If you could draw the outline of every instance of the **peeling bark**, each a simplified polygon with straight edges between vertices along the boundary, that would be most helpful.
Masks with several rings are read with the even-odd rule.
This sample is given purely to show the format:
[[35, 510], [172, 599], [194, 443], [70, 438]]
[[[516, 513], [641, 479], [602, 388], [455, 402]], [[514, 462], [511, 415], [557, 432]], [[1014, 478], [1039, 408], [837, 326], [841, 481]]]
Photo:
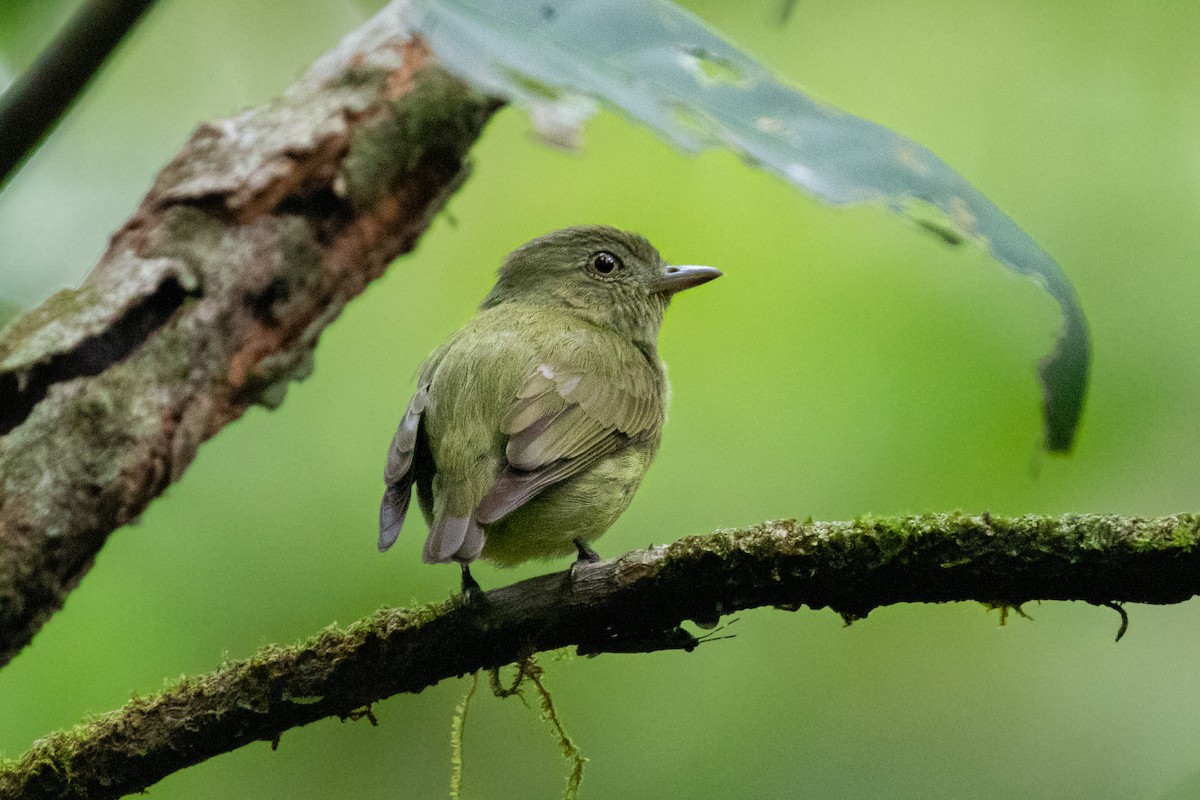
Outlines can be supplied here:
[[405, 27], [406, 3], [393, 3], [315, 65], [277, 100], [232, 118], [201, 126], [159, 176], [133, 216], [115, 233], [106, 252], [78, 290], [64, 290], [8, 326], [0, 339], [0, 666], [10, 660], [62, 604], [113, 530], [132, 520], [190, 464], [200, 444], [253, 405], [281, 403], [288, 382], [307, 376], [320, 331], [398, 255], [408, 251], [467, 173], [466, 154], [499, 102], [480, 94], [439, 68], [421, 39]]
[[377, 701], [401, 692], [417, 692], [446, 678], [507, 664], [536, 652], [574, 645], [584, 654], [695, 648], [699, 641], [678, 626], [684, 619], [712, 625], [723, 615], [758, 606], [832, 608], [849, 620], [863, 617], [873, 608], [896, 603], [974, 600], [1010, 608], [1032, 600], [1071, 599], [1112, 606], [1117, 602], [1175, 603], [1200, 594], [1200, 516], [1182, 515], [1152, 519], [1073, 515], [1060, 518], [930, 515], [830, 523], [781, 521], [694, 537], [608, 561], [577, 564], [571, 571], [545, 575], [487, 593], [485, 601], [466, 604], [457, 599], [418, 609], [385, 609], [342, 630], [331, 628], [291, 648], [271, 645], [245, 661], [227, 663], [207, 675], [188, 678], [156, 695], [132, 700], [124, 708], [39, 740], [23, 758], [0, 769], [0, 798], [112, 798], [143, 790], [172, 772], [257, 740], [277, 742], [284, 731], [327, 717], [359, 718]]

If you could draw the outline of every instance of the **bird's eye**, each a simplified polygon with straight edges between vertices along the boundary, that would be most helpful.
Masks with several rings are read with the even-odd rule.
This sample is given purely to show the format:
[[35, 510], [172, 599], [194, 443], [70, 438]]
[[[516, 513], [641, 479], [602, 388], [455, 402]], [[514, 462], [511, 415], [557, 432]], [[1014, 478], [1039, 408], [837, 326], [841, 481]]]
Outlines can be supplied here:
[[620, 270], [623, 265], [620, 259], [613, 254], [607, 251], [600, 251], [592, 256], [591, 262], [591, 266], [594, 271], [605, 276], [610, 275]]

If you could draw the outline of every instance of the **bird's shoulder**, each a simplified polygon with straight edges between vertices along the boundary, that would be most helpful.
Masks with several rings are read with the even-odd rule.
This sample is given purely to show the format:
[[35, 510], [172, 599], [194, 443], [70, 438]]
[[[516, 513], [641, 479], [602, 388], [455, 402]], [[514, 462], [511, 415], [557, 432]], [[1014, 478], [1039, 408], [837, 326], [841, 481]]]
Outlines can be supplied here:
[[507, 303], [483, 310], [453, 334], [428, 359], [422, 370], [421, 384], [433, 383], [435, 374], [445, 382], [456, 383], [459, 376], [489, 374], [513, 386], [518, 394], [548, 368], [556, 374], [568, 376], [587, 376], [592, 381], [615, 385], [625, 392], [652, 397], [665, 393], [664, 370], [656, 352], [648, 352], [624, 336], [560, 309], [514, 303]]

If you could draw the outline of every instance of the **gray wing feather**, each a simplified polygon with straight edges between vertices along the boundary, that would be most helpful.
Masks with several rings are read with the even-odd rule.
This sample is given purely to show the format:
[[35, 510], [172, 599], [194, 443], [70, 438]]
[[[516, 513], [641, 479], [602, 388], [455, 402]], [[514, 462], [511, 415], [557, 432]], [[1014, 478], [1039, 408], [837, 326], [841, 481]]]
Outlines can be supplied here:
[[544, 488], [591, 466], [605, 456], [628, 444], [629, 438], [621, 434], [611, 434], [585, 456], [571, 460], [560, 460], [535, 470], [527, 471], [510, 467], [503, 470], [476, 509], [474, 515], [475, 519], [484, 526], [497, 521], [530, 500]]
[[412, 479], [410, 474], [407, 479], [386, 489], [380, 505], [379, 520], [379, 534], [378, 547], [380, 552], [384, 552], [390, 548], [398, 538], [404, 522], [411, 498]]
[[414, 457], [418, 444], [421, 416], [428, 404], [429, 396], [429, 384], [423, 384], [416, 392], [410, 402], [390, 446], [384, 475], [386, 487], [381, 503], [379, 521], [379, 551], [387, 551], [399, 537], [411, 499], [411, 491], [415, 478], [413, 467]]
[[494, 523], [536, 496], [544, 488], [579, 473], [632, 442], [653, 434], [661, 420], [655, 385], [648, 379], [632, 380], [626, 385], [603, 377], [584, 373], [558, 370], [547, 364], [541, 364], [525, 383], [501, 425], [501, 432], [509, 436], [505, 452], [507, 464], [474, 512], [474, 518], [483, 525]]

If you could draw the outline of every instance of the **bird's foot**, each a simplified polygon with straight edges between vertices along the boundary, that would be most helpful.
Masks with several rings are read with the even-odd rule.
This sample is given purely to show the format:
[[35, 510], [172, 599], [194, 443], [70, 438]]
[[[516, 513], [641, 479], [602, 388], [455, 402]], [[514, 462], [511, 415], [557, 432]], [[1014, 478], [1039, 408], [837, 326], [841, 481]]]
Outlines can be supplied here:
[[575, 538], [573, 542], [577, 549], [578, 554], [576, 562], [593, 563], [601, 561], [601, 556], [584, 541], [580, 538]]
[[570, 566], [568, 572], [568, 584], [573, 587], [580, 578], [580, 571], [602, 560], [600, 556], [581, 538], [575, 538], [573, 541], [577, 549], [578, 554], [576, 559]]
[[464, 562], [460, 562], [461, 572], [461, 591], [464, 599], [467, 604], [472, 605], [480, 604], [486, 601], [485, 594], [481, 587], [471, 574], [468, 563]]

